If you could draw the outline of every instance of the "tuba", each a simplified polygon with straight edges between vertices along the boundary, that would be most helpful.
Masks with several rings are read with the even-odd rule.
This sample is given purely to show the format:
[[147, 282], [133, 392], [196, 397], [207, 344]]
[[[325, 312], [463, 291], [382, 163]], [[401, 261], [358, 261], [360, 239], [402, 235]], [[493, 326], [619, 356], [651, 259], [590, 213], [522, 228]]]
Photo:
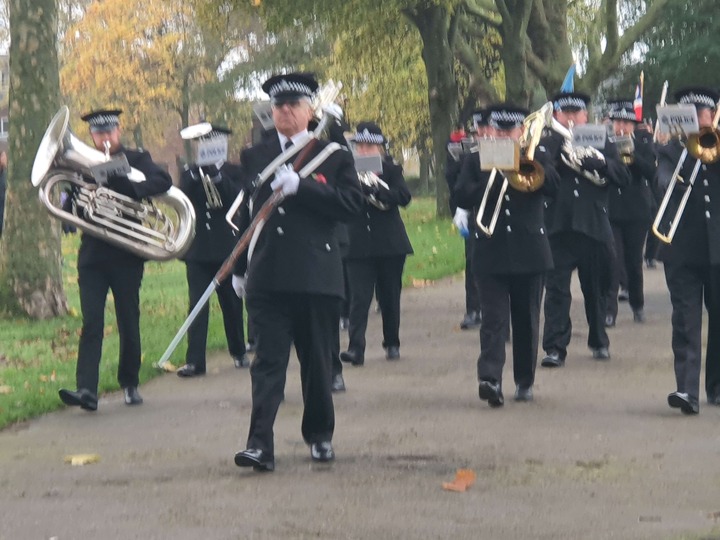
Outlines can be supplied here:
[[[51, 215], [88, 233], [143, 258], [161, 261], [180, 257], [187, 251], [194, 237], [195, 214], [191, 202], [177, 187], [171, 187], [167, 192], [153, 197], [153, 201], [139, 201], [98, 185], [94, 183], [94, 168], [109, 162], [109, 154], [93, 149], [78, 139], [69, 128], [69, 109], [64, 105], [55, 115], [42, 139], [33, 164], [31, 179], [33, 185], [39, 188], [39, 198]], [[145, 175], [136, 169], [131, 169], [127, 176], [133, 182], [145, 181]], [[63, 204], [63, 200], [68, 194], [69, 189], [74, 193], [70, 204]]]

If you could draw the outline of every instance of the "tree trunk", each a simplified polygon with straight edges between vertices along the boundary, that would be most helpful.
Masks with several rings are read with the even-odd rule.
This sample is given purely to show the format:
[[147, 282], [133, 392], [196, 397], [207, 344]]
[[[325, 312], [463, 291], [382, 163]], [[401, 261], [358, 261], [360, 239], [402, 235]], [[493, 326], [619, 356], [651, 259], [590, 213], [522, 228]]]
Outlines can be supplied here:
[[30, 182], [31, 171], [37, 149], [51, 118], [59, 108], [60, 98], [57, 49], [56, 45], [57, 25], [56, 0], [10, 0], [11, 47], [10, 52], [9, 136], [9, 162], [4, 232], [0, 246], [0, 302], [10, 314], [25, 314], [33, 318], [42, 319], [67, 314], [67, 304], [62, 282], [61, 261], [60, 223], [51, 218], [38, 199], [37, 191]]
[[530, 92], [528, 80], [526, 51], [527, 33], [528, 23], [533, 3], [533, 0], [495, 0], [503, 20], [500, 28], [503, 44], [501, 48], [501, 56], [505, 70], [506, 101], [523, 106], [528, 106]]
[[458, 94], [453, 67], [454, 58], [448, 39], [448, 12], [443, 6], [428, 5], [407, 15], [418, 29], [423, 42], [422, 55], [428, 79], [428, 95], [430, 123], [432, 132], [434, 169], [434, 181], [436, 189], [436, 211], [438, 216], [449, 216], [449, 192], [445, 177], [445, 161], [446, 145], [455, 120], [458, 116]]
[[431, 193], [430, 186], [430, 165], [431, 157], [429, 151], [424, 149], [418, 154], [419, 162], [419, 183], [422, 195], [428, 195]]

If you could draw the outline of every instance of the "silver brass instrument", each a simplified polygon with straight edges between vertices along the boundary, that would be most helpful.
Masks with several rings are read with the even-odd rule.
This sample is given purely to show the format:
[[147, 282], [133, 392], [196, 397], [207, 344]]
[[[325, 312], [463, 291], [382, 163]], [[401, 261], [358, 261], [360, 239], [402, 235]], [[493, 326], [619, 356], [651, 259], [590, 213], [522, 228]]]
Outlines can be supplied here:
[[523, 122], [524, 130], [518, 142], [521, 151], [523, 155], [520, 159], [517, 169], [505, 172], [503, 181], [489, 225], [484, 225], [483, 220], [486, 206], [498, 171], [493, 167], [480, 206], [476, 220], [478, 227], [486, 236], [491, 237], [494, 233], [500, 213], [506, 191], [508, 186], [520, 192], [533, 192], [541, 188], [544, 182], [544, 168], [534, 160], [534, 154], [545, 127], [550, 123], [553, 108], [552, 103], [548, 102], [538, 110], [528, 115]]
[[[217, 209], [223, 206], [221, 197], [213, 180], [209, 175], [205, 173], [201, 166], [198, 166], [198, 171], [203, 188], [206, 196], [207, 206], [210, 209]], [[211, 124], [207, 122], [202, 123], [186, 127], [180, 132], [181, 138], [188, 140], [195, 139], [209, 134], [213, 129]]]
[[[336, 100], [342, 88], [342, 83], [328, 80], [317, 92], [312, 104], [314, 114], [319, 120], [317, 127], [301, 140], [294, 141], [294, 144], [277, 156], [258, 176], [253, 182], [255, 189], [259, 189], [262, 184], [269, 178], [274, 175], [278, 168], [284, 164], [303, 149], [312, 139], [319, 138], [326, 128], [329, 121], [329, 115], [323, 110]], [[226, 214], [226, 221], [234, 230], [239, 231], [233, 220], [245, 197], [243, 189], [236, 198]]]
[[[663, 243], [671, 244], [681, 220], [688, 200], [701, 165], [713, 163], [720, 159], [720, 135], [718, 131], [718, 125], [720, 121], [720, 102], [716, 107], [716, 113], [711, 126], [702, 128], [699, 133], [690, 135], [676, 166], [664, 196], [652, 225], [652, 231]], [[687, 187], [675, 213], [670, 222], [670, 228], [666, 234], [661, 233], [659, 228], [665, 217], [665, 213], [673, 194], [676, 185], [685, 182], [680, 173], [689, 154], [696, 159], [690, 178], [687, 181]]]
[[573, 144], [572, 125], [568, 129], [554, 118], [551, 118], [551, 128], [564, 137], [563, 152], [561, 152], [561, 158], [565, 165], [595, 185], [601, 187], [607, 185], [607, 179], [600, 176], [597, 171], [588, 171], [582, 168], [581, 164], [584, 159], [590, 157], [596, 158], [605, 161], [603, 154], [598, 150], [591, 146], [577, 146]]
[[626, 165], [630, 165], [634, 163], [634, 153], [635, 149], [634, 140], [634, 134], [625, 135], [622, 131], [621, 134], [616, 136], [612, 140], [616, 146], [622, 162]]
[[[373, 188], [389, 190], [388, 184], [381, 179], [374, 173], [370, 171], [358, 171], [358, 177], [361, 184]], [[383, 211], [389, 209], [388, 205], [379, 201], [374, 194], [371, 194], [366, 197], [370, 203], [377, 208]]]
[[[138, 201], [87, 180], [94, 178], [93, 167], [107, 163], [106, 154], [90, 147], [78, 139], [69, 128], [69, 109], [64, 105], [56, 114], [46, 131], [38, 149], [33, 166], [31, 180], [34, 186], [39, 188], [39, 197], [50, 213], [62, 221], [73, 225], [85, 232], [144, 258], [162, 261], [182, 256], [188, 249], [194, 237], [195, 214], [191, 202], [179, 189], [172, 187], [166, 192], [153, 197], [151, 201]], [[69, 212], [64, 209], [61, 200], [69, 186], [76, 192]], [[136, 169], [131, 169], [127, 176], [131, 181], [138, 182], [146, 180], [144, 174]]]

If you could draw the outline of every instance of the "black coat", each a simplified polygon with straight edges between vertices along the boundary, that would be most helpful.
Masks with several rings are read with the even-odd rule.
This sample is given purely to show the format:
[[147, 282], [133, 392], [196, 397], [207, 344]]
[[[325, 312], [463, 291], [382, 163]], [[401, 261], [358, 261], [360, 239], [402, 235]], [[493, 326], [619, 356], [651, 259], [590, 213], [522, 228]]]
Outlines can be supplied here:
[[[480, 229], [474, 232], [472, 268], [475, 275], [486, 274], [518, 274], [543, 272], [553, 267], [552, 256], [544, 220], [544, 197], [556, 194], [559, 177], [552, 164], [547, 159], [542, 150], [537, 149], [535, 160], [545, 167], [545, 180], [543, 186], [537, 191], [526, 193], [507, 187], [494, 233], [489, 239]], [[472, 209], [470, 220], [475, 220], [490, 177], [490, 171], [482, 171], [478, 154], [472, 154], [463, 161], [463, 166], [455, 187], [454, 198], [460, 208]], [[503, 174], [498, 172], [488, 197], [483, 224], [489, 224], [503, 183]]]
[[380, 189], [377, 199], [388, 206], [388, 210], [381, 210], [365, 199], [361, 213], [348, 223], [348, 231], [350, 242], [346, 259], [355, 259], [412, 254], [413, 250], [405, 229], [399, 210], [400, 206], [405, 207], [411, 202], [411, 196], [403, 176], [402, 167], [396, 164], [389, 158], [384, 158], [383, 163], [383, 173], [378, 177], [388, 184], [390, 190]]
[[[678, 264], [695, 266], [712, 265], [720, 265], [720, 162], [708, 165], [701, 165], [673, 240], [671, 245], [662, 244], [661, 258], [667, 264]], [[674, 141], [658, 150], [658, 185], [664, 191], [668, 185], [683, 149], [678, 141]], [[697, 159], [688, 156], [680, 173], [686, 184], [675, 187], [671, 201], [665, 214], [666, 218], [660, 230], [667, 232], [668, 219], [674, 215], [680, 201], [685, 192]]]
[[539, 148], [544, 148], [559, 174], [558, 190], [555, 196], [546, 198], [545, 222], [550, 235], [571, 231], [578, 232], [608, 245], [612, 245], [613, 237], [608, 216], [608, 188], [612, 185], [622, 187], [630, 183], [630, 173], [620, 160], [616, 147], [613, 143], [608, 142], [603, 152], [606, 160], [606, 169], [602, 175], [609, 181], [603, 186], [598, 186], [565, 165], [561, 158], [561, 151], [564, 140], [563, 136], [553, 131], [541, 139]]
[[206, 193], [197, 166], [186, 168], [180, 178], [179, 187], [189, 198], [195, 210], [196, 217], [195, 236], [193, 243], [183, 258], [187, 261], [208, 262], [221, 262], [225, 260], [237, 243], [239, 236], [225, 221], [225, 214], [241, 190], [240, 175], [240, 167], [224, 162], [219, 170], [214, 166], [202, 166], [203, 172], [210, 177], [220, 196], [223, 205], [218, 209], [208, 208]]
[[[260, 231], [255, 234], [253, 250], [248, 264], [248, 252], [238, 260], [234, 273], [240, 275], [247, 273], [247, 291], [250, 296], [255, 291], [305, 293], [345, 297], [341, 255], [336, 224], [350, 219], [362, 209], [363, 198], [351, 154], [344, 150], [337, 150], [309, 176], [300, 180], [298, 192], [286, 199], [268, 219]], [[275, 135], [267, 137], [257, 145], [243, 151], [241, 155], [241, 171], [243, 183], [252, 182], [281, 151], [279, 138]], [[252, 196], [252, 212], [256, 214], [271, 194], [272, 176]], [[241, 211], [241, 231], [248, 227], [251, 217], [250, 210], [246, 205]], [[319, 140], [309, 154], [306, 163], [319, 154], [328, 143]]]
[[[109, 178], [107, 187], [119, 193], [138, 200], [165, 192], [172, 186], [172, 180], [169, 174], [153, 162], [150, 152], [122, 148], [117, 152], [126, 154], [129, 165], [143, 173], [147, 179], [142, 182], [132, 182], [126, 176], [121, 177], [117, 176]], [[108, 260], [142, 261], [143, 259], [119, 247], [114, 246], [100, 239], [88, 234], [82, 234], [78, 258], [78, 267]]]
[[617, 222], [640, 221], [650, 223], [654, 214], [655, 203], [652, 185], [654, 181], [656, 169], [655, 160], [655, 153], [652, 141], [644, 137], [637, 136], [635, 140], [634, 162], [626, 167], [630, 174], [630, 182], [626, 187], [612, 186], [609, 190], [608, 197], [609, 217], [611, 222]]

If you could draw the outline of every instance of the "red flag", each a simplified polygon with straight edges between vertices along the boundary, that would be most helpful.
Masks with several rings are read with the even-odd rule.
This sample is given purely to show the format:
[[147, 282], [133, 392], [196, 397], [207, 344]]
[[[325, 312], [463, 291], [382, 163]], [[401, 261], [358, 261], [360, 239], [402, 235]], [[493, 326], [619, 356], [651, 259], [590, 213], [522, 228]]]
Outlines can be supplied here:
[[637, 121], [642, 123], [643, 117], [643, 92], [644, 72], [641, 72], [639, 84], [636, 87], [635, 97], [633, 105]]

